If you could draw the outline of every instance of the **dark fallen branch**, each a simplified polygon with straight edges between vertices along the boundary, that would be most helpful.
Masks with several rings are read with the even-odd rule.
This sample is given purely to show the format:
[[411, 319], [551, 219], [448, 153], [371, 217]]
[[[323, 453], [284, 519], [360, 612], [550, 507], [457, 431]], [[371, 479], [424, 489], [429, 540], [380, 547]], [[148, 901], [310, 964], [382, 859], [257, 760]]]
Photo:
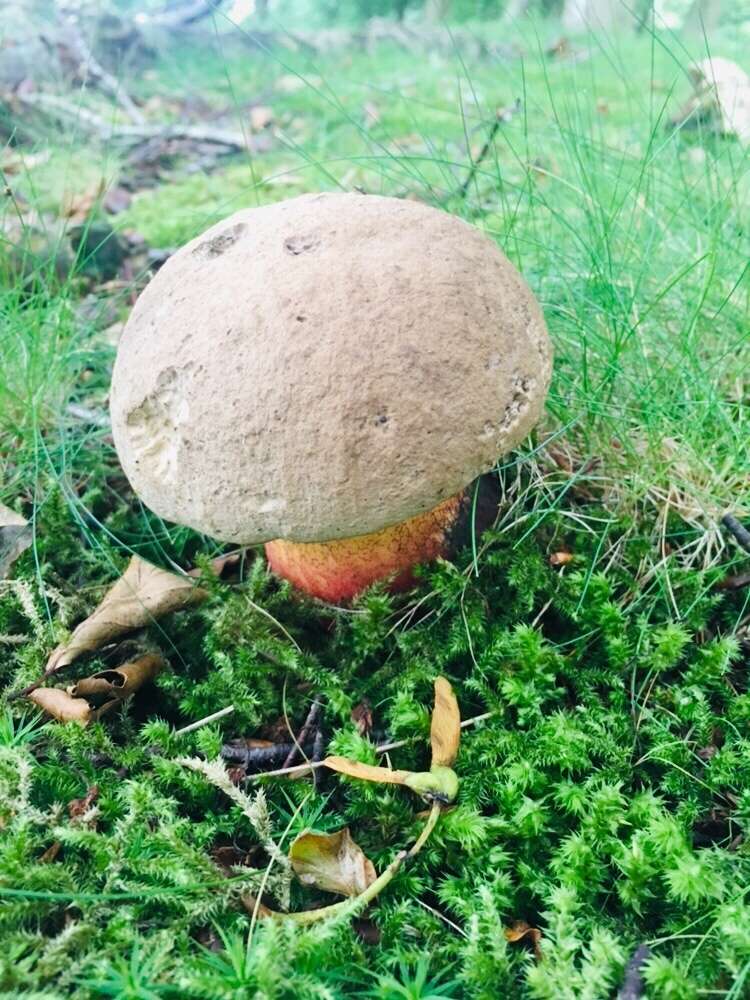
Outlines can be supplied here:
[[645, 985], [642, 974], [643, 967], [651, 956], [651, 951], [647, 945], [643, 944], [636, 949], [626, 967], [622, 986], [617, 995], [617, 1000], [640, 1000], [645, 994]]
[[721, 522], [742, 548], [750, 554], [750, 532], [744, 527], [740, 521], [731, 514], [727, 513], [722, 517]]
[[301, 729], [297, 738], [283, 763], [282, 767], [287, 767], [294, 763], [300, 749], [309, 741], [311, 737], [317, 734], [318, 728], [318, 724], [322, 710], [322, 702], [315, 697], [311, 705], [306, 719]]
[[[251, 748], [226, 744], [221, 748], [221, 757], [228, 764], [242, 766], [247, 771], [253, 773], [261, 773], [281, 766], [291, 751], [296, 748], [296, 744], [288, 743], [280, 743], [269, 746]], [[302, 748], [307, 756], [314, 749], [310, 743]]]

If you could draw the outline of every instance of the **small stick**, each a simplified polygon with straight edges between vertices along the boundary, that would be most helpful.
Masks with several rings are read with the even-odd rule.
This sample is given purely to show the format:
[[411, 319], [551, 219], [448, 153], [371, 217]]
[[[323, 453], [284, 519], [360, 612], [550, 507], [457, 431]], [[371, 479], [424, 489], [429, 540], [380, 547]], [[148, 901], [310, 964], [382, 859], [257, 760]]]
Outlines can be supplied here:
[[234, 712], [234, 706], [230, 705], [204, 718], [179, 729], [175, 731], [175, 736], [179, 736], [184, 735], [226, 716]]
[[[320, 763], [325, 755], [325, 738], [323, 729], [319, 728], [316, 733], [314, 739], [312, 753], [312, 763]], [[317, 791], [318, 786], [318, 769], [312, 771], [313, 785]]]
[[318, 721], [322, 708], [322, 704], [316, 697], [311, 704], [307, 717], [283, 764], [284, 767], [289, 767], [293, 762], [298, 752], [308, 739], [311, 733], [317, 730]]
[[492, 145], [501, 124], [510, 122], [514, 114], [521, 109], [520, 99], [517, 99], [514, 105], [510, 108], [499, 109], [486, 140], [475, 160], [473, 160], [466, 177], [459, 188], [457, 193], [459, 197], [464, 198], [481, 164], [486, 157]]
[[750, 554], [750, 532], [742, 525], [740, 521], [731, 514], [727, 513], [722, 517], [721, 522], [742, 548]]

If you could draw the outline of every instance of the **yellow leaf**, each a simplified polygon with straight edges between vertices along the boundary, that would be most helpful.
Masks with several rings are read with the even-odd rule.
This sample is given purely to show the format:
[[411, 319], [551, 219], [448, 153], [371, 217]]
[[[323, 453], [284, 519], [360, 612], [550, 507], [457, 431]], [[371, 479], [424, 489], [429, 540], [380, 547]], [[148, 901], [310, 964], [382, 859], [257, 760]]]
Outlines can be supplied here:
[[376, 880], [376, 873], [372, 863], [352, 838], [348, 828], [330, 834], [306, 831], [299, 835], [290, 847], [289, 856], [293, 868], [302, 884], [349, 897], [358, 896]]
[[435, 682], [435, 702], [432, 716], [431, 731], [432, 764], [437, 766], [452, 767], [458, 752], [460, 737], [460, 715], [458, 703], [450, 683], [443, 677], [438, 677]]
[[404, 784], [412, 772], [397, 770], [370, 765], [351, 760], [340, 756], [329, 756], [322, 761], [323, 765], [339, 773], [362, 780], [381, 783]]
[[145, 626], [154, 620], [167, 614], [199, 603], [206, 598], [206, 592], [198, 587], [190, 577], [177, 575], [152, 565], [137, 556], [133, 556], [125, 573], [105, 595], [103, 600], [90, 616], [77, 626], [68, 642], [56, 648], [48, 660], [45, 670], [46, 676], [68, 665], [84, 653], [93, 651], [128, 632]]

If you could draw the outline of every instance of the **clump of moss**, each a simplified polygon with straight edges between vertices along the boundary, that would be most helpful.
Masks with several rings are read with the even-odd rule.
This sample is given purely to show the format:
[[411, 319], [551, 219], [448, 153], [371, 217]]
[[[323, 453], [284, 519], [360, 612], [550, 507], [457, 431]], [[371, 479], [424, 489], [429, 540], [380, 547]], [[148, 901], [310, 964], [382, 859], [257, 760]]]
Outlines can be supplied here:
[[[637, 945], [650, 942], [652, 954], [644, 969], [650, 996], [684, 998], [742, 981], [750, 962], [750, 908], [745, 899], [750, 867], [741, 845], [750, 821], [750, 757], [744, 732], [750, 712], [742, 649], [731, 633], [741, 600], [712, 586], [720, 571], [688, 572], [669, 565], [670, 594], [641, 603], [638, 585], [639, 544], [626, 536], [617, 568], [606, 575], [593, 571], [596, 541], [553, 514], [532, 535], [518, 528], [484, 537], [481, 554], [425, 569], [419, 591], [404, 599], [373, 589], [349, 612], [312, 605], [276, 581], [251, 553], [240, 584], [217, 584], [208, 604], [155, 626], [150, 636], [172, 665], [124, 714], [83, 730], [54, 723], [23, 730], [17, 705], [0, 730], [0, 890], [4, 895], [0, 984], [6, 995], [273, 997], [396, 995], [398, 986], [430, 983], [447, 996], [610, 997]], [[228, 737], [278, 735], [285, 716], [298, 728], [314, 694], [325, 698], [327, 736], [334, 749], [367, 758], [381, 736], [408, 741], [390, 755], [393, 766], [425, 767], [432, 681], [439, 672], [451, 678], [465, 719], [492, 713], [464, 730], [459, 760], [461, 795], [412, 866], [399, 874], [370, 915], [380, 938], [349, 925], [301, 930], [264, 921], [252, 930], [241, 898], [257, 890], [269, 859], [257, 823], [282, 846], [307, 826], [328, 830], [346, 824], [378, 868], [414, 836], [418, 806], [402, 789], [367, 786], [329, 775], [314, 790], [307, 781], [268, 780], [244, 785], [247, 810], [175, 761], [186, 753], [215, 758]], [[38, 576], [30, 552], [18, 564], [17, 581], [0, 595], [0, 632], [29, 636], [5, 656], [3, 681], [9, 688], [39, 667], [50, 640], [42, 615], [44, 585], [53, 588], [52, 618], [73, 599], [75, 546], [51, 544], [72, 531], [70, 508], [52, 498], [41, 512]], [[502, 932], [517, 919], [541, 929], [543, 961]], [[234, 715], [182, 738], [173, 729], [231, 703]], [[72, 816], [65, 805], [96, 783], [100, 793], [88, 817]], [[368, 739], [359, 735], [350, 711], [365, 700], [371, 705], [375, 728]], [[552, 543], [575, 554], [562, 570], [548, 564]], [[123, 560], [114, 550], [93, 578], [103, 583]], [[95, 589], [78, 598], [67, 624], [100, 596]], [[236, 866], [221, 868], [216, 850], [234, 845]], [[292, 906], [309, 906], [310, 894], [293, 887]], [[175, 541], [182, 555], [199, 541]]]

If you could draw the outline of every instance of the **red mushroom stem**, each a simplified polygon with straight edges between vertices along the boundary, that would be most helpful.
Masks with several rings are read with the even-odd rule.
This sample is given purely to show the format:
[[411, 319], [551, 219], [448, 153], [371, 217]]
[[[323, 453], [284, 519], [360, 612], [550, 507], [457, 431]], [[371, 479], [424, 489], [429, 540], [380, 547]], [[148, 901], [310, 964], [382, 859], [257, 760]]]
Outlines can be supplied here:
[[403, 591], [415, 583], [413, 570], [416, 565], [450, 557], [476, 534], [480, 533], [494, 521], [498, 504], [498, 481], [495, 475], [484, 475], [458, 494], [424, 513], [376, 532], [351, 538], [324, 542], [301, 543], [279, 539], [266, 543], [265, 550], [269, 565], [273, 571], [310, 595], [332, 603], [347, 602], [377, 581], [389, 580], [389, 591]]

